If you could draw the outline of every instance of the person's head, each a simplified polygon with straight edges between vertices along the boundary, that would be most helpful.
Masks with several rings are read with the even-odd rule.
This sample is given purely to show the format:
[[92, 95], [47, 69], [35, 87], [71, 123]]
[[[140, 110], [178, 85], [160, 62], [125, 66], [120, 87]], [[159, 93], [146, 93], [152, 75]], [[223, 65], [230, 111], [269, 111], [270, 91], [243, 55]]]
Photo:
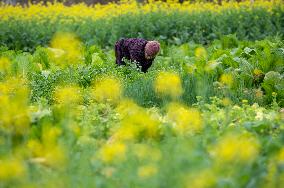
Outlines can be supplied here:
[[157, 55], [160, 50], [160, 45], [158, 41], [148, 41], [145, 47], [145, 58], [147, 59], [151, 59], [155, 57]]

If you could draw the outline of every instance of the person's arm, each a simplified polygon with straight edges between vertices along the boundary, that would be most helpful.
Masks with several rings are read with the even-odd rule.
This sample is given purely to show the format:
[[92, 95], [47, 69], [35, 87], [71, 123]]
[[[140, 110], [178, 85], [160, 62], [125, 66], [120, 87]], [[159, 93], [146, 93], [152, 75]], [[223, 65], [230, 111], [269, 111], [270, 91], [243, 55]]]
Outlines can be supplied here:
[[122, 60], [123, 56], [122, 51], [122, 45], [121, 40], [120, 40], [116, 42], [115, 47], [115, 51], [116, 63], [117, 65], [121, 65], [124, 64]]
[[141, 68], [142, 72], [145, 72], [143, 73], [147, 72], [147, 71], [151, 66], [153, 62], [153, 60], [146, 60], [145, 63], [144, 61], [142, 65], [141, 63], [142, 69]]

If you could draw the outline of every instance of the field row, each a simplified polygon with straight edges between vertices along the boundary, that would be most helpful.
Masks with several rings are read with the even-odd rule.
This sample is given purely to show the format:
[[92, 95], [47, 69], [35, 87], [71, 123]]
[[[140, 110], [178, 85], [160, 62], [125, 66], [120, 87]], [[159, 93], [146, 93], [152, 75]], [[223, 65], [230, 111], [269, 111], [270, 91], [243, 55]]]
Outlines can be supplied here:
[[284, 23], [284, 7], [282, 1], [256, 1], [252, 4], [249, 0], [241, 3], [225, 2], [221, 5], [210, 3], [202, 3], [190, 4], [186, 2], [182, 4], [173, 1], [167, 2], [154, 2], [146, 4], [138, 4], [132, 1], [119, 4], [98, 5], [91, 7], [82, 4], [69, 7], [58, 4], [45, 6], [39, 5], [32, 5], [23, 8], [19, 6], [14, 7], [10, 6], [0, 6], [0, 44], [13, 49], [28, 51], [33, 51], [38, 46], [46, 46], [54, 34], [59, 31], [72, 32], [79, 36], [82, 41], [89, 45], [97, 44], [103, 48], [105, 48], [113, 45], [115, 41], [122, 37], [139, 37], [159, 40], [167, 43], [179, 45], [186, 42], [195, 41], [196, 43], [207, 44], [216, 39], [220, 39], [224, 35], [235, 33], [239, 39], [246, 40], [258, 40], [270, 36], [278, 36], [283, 37]]

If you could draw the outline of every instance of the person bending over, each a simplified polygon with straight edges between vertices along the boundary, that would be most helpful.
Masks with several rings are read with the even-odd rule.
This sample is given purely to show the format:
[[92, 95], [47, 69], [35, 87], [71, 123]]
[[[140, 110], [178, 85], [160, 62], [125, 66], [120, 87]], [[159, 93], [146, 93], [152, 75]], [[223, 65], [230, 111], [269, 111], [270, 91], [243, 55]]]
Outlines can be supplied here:
[[115, 48], [116, 64], [119, 65], [125, 65], [125, 63], [123, 60], [124, 58], [131, 61], [135, 63], [141, 67], [141, 71], [145, 73], [149, 68], [152, 64], [155, 57], [158, 53], [160, 50], [160, 46], [159, 42], [155, 41], [148, 41], [144, 39], [140, 38], [129, 38], [127, 39], [122, 39], [118, 40], [115, 44]]

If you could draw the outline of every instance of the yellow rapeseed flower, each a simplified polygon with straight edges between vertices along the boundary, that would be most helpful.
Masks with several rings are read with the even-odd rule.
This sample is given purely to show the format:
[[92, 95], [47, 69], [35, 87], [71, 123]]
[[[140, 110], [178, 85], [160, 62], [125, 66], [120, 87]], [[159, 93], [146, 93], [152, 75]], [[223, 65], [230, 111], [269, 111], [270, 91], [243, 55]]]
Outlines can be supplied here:
[[82, 44], [80, 41], [74, 34], [70, 33], [57, 33], [52, 39], [50, 43], [51, 48], [47, 48], [49, 49], [51, 53], [49, 54], [55, 58], [55, 62], [60, 66], [65, 67], [69, 65], [76, 65], [82, 63]]
[[0, 57], [0, 72], [8, 73], [9, 72], [11, 68], [11, 64], [10, 60], [6, 57]]
[[149, 1], [143, 5], [139, 4], [134, 0], [127, 0], [129, 1], [124, 1], [119, 4], [113, 3], [109, 3], [106, 5], [97, 4], [93, 6], [89, 6], [85, 4], [78, 4], [70, 6], [65, 6], [61, 3], [48, 3], [47, 5], [35, 4], [31, 4], [27, 7], [5, 5], [6, 6], [0, 6], [0, 16], [3, 21], [9, 21], [10, 18], [26, 21], [31, 20], [35, 20], [39, 23], [44, 24], [46, 20], [54, 24], [58, 22], [62, 24], [65, 23], [70, 23], [79, 22], [83, 24], [86, 22], [86, 18], [94, 20], [102, 19], [106, 19], [129, 13], [134, 14], [154, 12], [163, 11], [165, 14], [173, 11], [190, 12], [211, 12], [220, 13], [220, 12], [232, 9], [238, 10], [243, 9], [264, 8], [271, 12], [275, 4], [282, 5], [281, 0], [267, 1], [255, 1], [252, 5], [249, 0], [240, 2], [222, 2], [222, 6], [218, 6], [217, 4], [209, 3], [190, 3], [188, 0], [181, 4], [177, 1], [169, 1], [165, 2], [159, 1]]
[[220, 78], [220, 82], [225, 85], [231, 87], [233, 84], [233, 78], [232, 74], [227, 73], [223, 73], [225, 74], [222, 74]]
[[128, 99], [124, 99], [122, 100], [121, 100], [119, 104], [116, 109], [116, 110], [120, 115], [123, 119], [123, 117], [132, 115], [140, 111], [141, 109], [141, 107], [136, 104], [133, 100]]
[[254, 75], [258, 76], [259, 75], [263, 73], [260, 69], [254, 69], [253, 71]]
[[122, 161], [124, 160], [126, 156], [126, 152], [127, 148], [125, 144], [120, 142], [113, 142], [115, 143], [106, 144], [103, 146], [99, 152], [99, 156], [102, 161], [106, 163], [109, 163], [117, 161]]
[[171, 72], [160, 72], [157, 77], [154, 84], [155, 90], [157, 94], [164, 96], [169, 96], [173, 98], [176, 98], [180, 96], [183, 92], [181, 81], [179, 76], [178, 75], [178, 74]]
[[95, 85], [92, 90], [92, 96], [96, 101], [101, 102], [110, 102], [114, 103], [118, 101], [121, 97], [122, 93], [122, 86], [119, 80], [114, 78], [103, 78], [102, 80], [98, 81]]
[[66, 155], [64, 148], [60, 145], [58, 143], [58, 138], [61, 134], [61, 129], [57, 127], [53, 126], [47, 126], [43, 128], [42, 135], [42, 139], [41, 141], [37, 140], [29, 140], [27, 144], [27, 148], [28, 148], [31, 154], [31, 160], [32, 162], [41, 164], [49, 166], [56, 168], [64, 168], [67, 160]]
[[206, 59], [207, 57], [207, 52], [205, 48], [203, 47], [199, 47], [195, 49], [195, 57], [200, 60]]
[[249, 162], [255, 159], [257, 156], [259, 152], [260, 146], [258, 140], [253, 136], [249, 134], [234, 134], [230, 133], [222, 137], [221, 138], [215, 146], [211, 152], [217, 162], [231, 162], [236, 161], [245, 162]]
[[151, 116], [145, 109], [141, 108], [133, 110], [135, 111], [123, 117], [121, 121], [120, 126], [115, 132], [113, 136], [114, 140], [126, 141], [135, 140], [141, 138], [158, 138], [159, 136], [160, 130], [159, 126], [160, 124], [159, 120], [154, 117]]
[[44, 127], [42, 133], [42, 141], [44, 145], [48, 147], [52, 147], [57, 144], [58, 137], [62, 134], [62, 132], [61, 128], [54, 126], [48, 125]]
[[128, 141], [136, 139], [138, 136], [140, 131], [140, 127], [136, 127], [133, 125], [131, 125], [127, 124], [129, 125], [124, 125], [120, 127], [119, 128], [119, 129], [115, 131], [114, 136], [113, 134], [112, 139], [117, 140], [124, 141]]
[[46, 164], [55, 168], [64, 168], [66, 164], [67, 158], [65, 151], [63, 147], [59, 145], [55, 145], [54, 147], [46, 149], [45, 154], [44, 156], [46, 160]]
[[135, 140], [143, 138], [158, 138], [160, 135], [160, 121], [159, 117], [161, 116], [157, 115], [157, 113], [154, 113], [148, 109], [139, 106], [132, 101], [130, 100], [122, 100], [121, 102], [116, 109], [116, 110], [120, 116], [121, 120], [120, 125], [114, 132], [113, 137], [114, 140], [128, 141]]
[[267, 188], [273, 187], [277, 187], [278, 185], [282, 185], [284, 182], [284, 174], [279, 167], [283, 165], [284, 163], [284, 148], [282, 147], [279, 152], [269, 159], [267, 166], [267, 172], [265, 178], [266, 181], [264, 183], [262, 187]]
[[231, 105], [232, 103], [232, 101], [228, 98], [223, 98], [222, 101], [222, 103], [225, 107]]
[[6, 132], [17, 134], [24, 134], [28, 132], [29, 128], [30, 121], [28, 105], [29, 95], [28, 97], [29, 91], [25, 85], [25, 81], [20, 78], [10, 78], [0, 83], [0, 102], [1, 106], [0, 111], [0, 129], [2, 129]]
[[7, 159], [1, 160], [0, 158], [0, 181], [11, 180], [21, 178], [25, 176], [26, 172], [26, 171], [25, 167], [23, 163], [17, 159]]
[[281, 164], [284, 164], [284, 147], [282, 148], [281, 149], [277, 155], [276, 157], [276, 161]]
[[36, 157], [40, 157], [44, 155], [44, 148], [42, 144], [37, 140], [29, 140], [27, 144], [27, 148], [28, 148], [32, 155], [32, 156]]
[[192, 108], [188, 108], [179, 104], [175, 103], [170, 103], [172, 104], [169, 104], [167, 112], [167, 116], [166, 116], [172, 124], [173, 126], [173, 130], [178, 134], [182, 135], [190, 133], [196, 133], [201, 131], [203, 127], [202, 118], [200, 112], [196, 109]]
[[82, 101], [82, 97], [80, 89], [78, 86], [58, 86], [55, 90], [54, 98], [57, 103], [65, 105], [72, 105], [80, 103]]

